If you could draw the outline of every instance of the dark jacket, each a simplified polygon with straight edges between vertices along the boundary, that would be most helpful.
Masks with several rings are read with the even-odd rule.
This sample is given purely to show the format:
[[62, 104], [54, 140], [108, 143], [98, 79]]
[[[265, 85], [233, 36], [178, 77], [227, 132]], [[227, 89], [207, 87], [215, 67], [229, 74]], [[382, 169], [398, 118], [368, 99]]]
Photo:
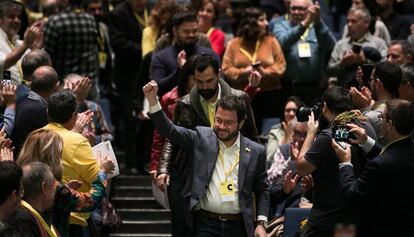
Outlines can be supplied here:
[[405, 237], [414, 236], [414, 226], [411, 224], [414, 219], [414, 205], [413, 201], [414, 195], [414, 143], [409, 137], [391, 144], [381, 155], [381, 147], [377, 146], [372, 149], [369, 154], [378, 155], [367, 164], [362, 174], [356, 179], [352, 166], [346, 166], [340, 169], [338, 176], [341, 189], [347, 202], [351, 204], [359, 207], [360, 224], [358, 227], [358, 236], [395, 237]]
[[115, 82], [119, 90], [129, 90], [136, 82], [142, 58], [141, 47], [142, 33], [143, 27], [139, 25], [135, 17], [132, 9], [127, 0], [114, 7], [116, 8], [109, 14], [108, 21], [108, 26], [111, 44], [115, 54]]

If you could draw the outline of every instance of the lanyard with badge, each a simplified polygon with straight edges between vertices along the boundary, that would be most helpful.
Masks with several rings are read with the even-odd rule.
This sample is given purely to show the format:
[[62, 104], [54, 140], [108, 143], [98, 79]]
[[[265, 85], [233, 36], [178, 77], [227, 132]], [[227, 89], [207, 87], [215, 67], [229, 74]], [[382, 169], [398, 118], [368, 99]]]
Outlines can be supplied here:
[[298, 49], [299, 57], [302, 58], [307, 58], [311, 57], [311, 50], [310, 43], [309, 43], [305, 41], [309, 33], [309, 29], [312, 25], [308, 26], [305, 31], [300, 37], [300, 41], [298, 44]]
[[240, 154], [238, 151], [236, 160], [233, 165], [232, 164], [226, 172], [224, 161], [224, 153], [221, 148], [219, 151], [219, 159], [221, 162], [224, 172], [224, 178], [225, 179], [220, 182], [220, 191], [221, 197], [223, 202], [228, 202], [237, 200], [235, 198], [236, 193], [235, 192], [235, 187], [234, 180], [230, 177], [229, 179], [230, 174], [231, 174], [238, 164], [240, 160]]
[[247, 50], [246, 50], [240, 47], [240, 51], [250, 60], [252, 64], [256, 63], [257, 55], [258, 50], [260, 46], [260, 40], [257, 40], [256, 43], [255, 48], [255, 50], [252, 56]]

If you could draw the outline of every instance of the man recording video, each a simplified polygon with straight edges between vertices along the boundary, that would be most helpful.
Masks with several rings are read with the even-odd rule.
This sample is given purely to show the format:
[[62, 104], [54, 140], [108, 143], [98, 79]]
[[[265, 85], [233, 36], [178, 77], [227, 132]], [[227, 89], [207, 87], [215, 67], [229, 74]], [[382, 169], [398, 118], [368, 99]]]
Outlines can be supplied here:
[[[346, 89], [339, 87], [333, 87], [324, 92], [321, 99], [322, 105], [321, 113], [319, 117], [319, 121], [315, 119], [315, 114], [318, 110], [309, 108], [310, 112], [306, 137], [297, 159], [297, 171], [300, 176], [312, 175], [314, 181], [313, 198], [314, 205], [312, 207], [308, 221], [301, 236], [313, 236], [322, 237], [327, 236], [332, 237], [336, 223], [356, 223], [354, 211], [356, 210], [346, 204], [338, 186], [337, 176], [339, 159], [335, 159], [335, 153], [331, 146], [332, 130], [339, 125], [352, 121], [356, 121], [369, 131], [370, 136], [376, 137], [372, 127], [367, 123], [363, 122], [359, 112], [352, 111], [353, 105], [349, 93]], [[355, 158], [353, 162], [357, 175], [361, 171], [366, 163], [362, 149], [357, 146], [352, 146], [351, 150]], [[319, 124], [325, 121], [329, 124], [327, 128], [322, 129], [318, 132]]]

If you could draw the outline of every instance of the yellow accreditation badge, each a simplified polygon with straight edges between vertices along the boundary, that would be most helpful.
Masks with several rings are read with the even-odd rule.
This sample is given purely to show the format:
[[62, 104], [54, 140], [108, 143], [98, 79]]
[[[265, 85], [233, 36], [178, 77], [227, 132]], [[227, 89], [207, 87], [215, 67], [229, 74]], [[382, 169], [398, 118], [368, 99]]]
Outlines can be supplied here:
[[226, 202], [235, 201], [235, 194], [236, 196], [234, 182], [233, 180], [225, 180], [221, 182], [220, 187], [220, 192], [222, 200], [222, 201]]
[[307, 58], [311, 57], [311, 49], [310, 44], [305, 42], [302, 42], [298, 44], [298, 49], [299, 57], [302, 58]]
[[99, 56], [98, 54], [99, 60], [99, 65], [101, 69], [102, 69], [106, 68], [107, 56], [107, 54], [103, 52], [99, 52]]

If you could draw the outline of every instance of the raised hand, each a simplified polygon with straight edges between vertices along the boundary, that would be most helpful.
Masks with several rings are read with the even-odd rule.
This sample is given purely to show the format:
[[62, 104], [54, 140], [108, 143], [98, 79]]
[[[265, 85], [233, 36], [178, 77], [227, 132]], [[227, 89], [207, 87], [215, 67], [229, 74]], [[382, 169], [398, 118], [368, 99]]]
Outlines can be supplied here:
[[315, 119], [314, 115], [313, 110], [309, 116], [309, 119], [307, 125], [307, 133], [311, 135], [316, 135], [316, 134], [318, 130], [319, 124], [318, 120], [315, 120]]
[[306, 192], [310, 191], [313, 186], [313, 180], [312, 175], [308, 175], [303, 177], [302, 176], [301, 183], [301, 188], [303, 193], [308, 193]]
[[180, 69], [181, 67], [182, 69], [182, 67], [185, 63], [187, 60], [186, 54], [184, 50], [181, 50], [178, 55], [177, 58], [177, 63]]
[[350, 91], [351, 98], [355, 106], [359, 109], [370, 107], [371, 102], [372, 98], [372, 94], [370, 90], [366, 87], [362, 87], [360, 92], [357, 88], [351, 86]]
[[75, 125], [72, 129], [72, 131], [80, 133], [84, 133], [83, 132], [86, 126], [92, 122], [92, 120], [94, 113], [90, 110], [88, 110], [82, 113], [78, 113], [78, 116]]
[[9, 106], [15, 107], [16, 99], [16, 85], [12, 84], [6, 84], [2, 86], [1, 93], [3, 97], [4, 102], [6, 106], [7, 107], [11, 107]]
[[283, 182], [283, 190], [285, 194], [287, 194], [291, 193], [296, 186], [297, 183], [300, 177], [299, 175], [295, 174], [294, 173], [292, 170], [289, 170], [287, 174], [285, 176]]
[[347, 124], [347, 127], [351, 128], [349, 129], [350, 133], [354, 134], [356, 138], [357, 139], [350, 138], [349, 141], [353, 144], [363, 144], [367, 142], [368, 136], [366, 133], [365, 129], [362, 128], [354, 124]]
[[157, 104], [158, 103], [157, 96], [158, 91], [158, 87], [157, 83], [153, 80], [152, 80], [143, 87], [143, 90], [144, 94], [148, 101], [150, 106], [153, 106]]

